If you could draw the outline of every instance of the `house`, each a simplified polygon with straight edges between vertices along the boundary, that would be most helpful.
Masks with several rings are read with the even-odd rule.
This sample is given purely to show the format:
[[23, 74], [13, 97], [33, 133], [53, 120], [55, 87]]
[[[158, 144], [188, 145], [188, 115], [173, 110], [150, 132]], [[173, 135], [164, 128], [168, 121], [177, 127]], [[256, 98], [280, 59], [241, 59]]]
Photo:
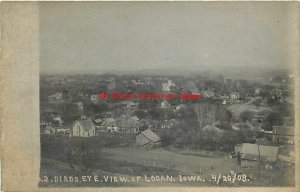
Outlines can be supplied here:
[[147, 129], [139, 133], [136, 137], [136, 143], [141, 146], [154, 146], [152, 145], [159, 146], [161, 143], [161, 138], [152, 131], [149, 129]]
[[47, 125], [48, 126], [44, 127], [42, 132], [40, 133], [49, 134], [55, 134], [56, 133], [56, 129], [54, 127]]
[[132, 116], [131, 119], [135, 121], [139, 121], [139, 118], [136, 116]]
[[59, 116], [55, 117], [54, 117], [52, 121], [53, 122], [52, 125], [54, 125], [58, 127], [61, 127], [64, 122], [63, 121], [61, 117]]
[[116, 120], [113, 118], [106, 118], [101, 125], [102, 126], [108, 127], [109, 125], [111, 127], [116, 126]]
[[175, 86], [175, 82], [174, 84], [173, 81], [168, 79], [167, 81], [166, 79], [166, 81], [162, 83], [162, 91], [165, 92], [170, 92], [171, 91], [171, 87], [174, 87]]
[[163, 108], [169, 108], [171, 106], [169, 102], [165, 100], [164, 100], [160, 103], [160, 107]]
[[254, 94], [256, 96], [260, 94], [261, 92], [262, 91], [258, 88], [256, 88]]
[[66, 135], [70, 135], [71, 131], [70, 129], [61, 128], [56, 130], [57, 134]]
[[175, 112], [186, 111], [188, 108], [186, 104], [180, 104], [178, 105], [177, 105], [175, 109], [177, 111]]
[[63, 94], [60, 92], [58, 92], [49, 96], [48, 97], [49, 102], [53, 102], [60, 101], [63, 99]]
[[116, 81], [113, 77], [109, 82], [107, 86], [108, 89], [111, 90], [115, 89], [116, 87]]
[[131, 82], [135, 85], [144, 85], [144, 82], [142, 80], [138, 79], [133, 79]]
[[96, 131], [96, 135], [97, 135], [102, 132], [102, 133], [107, 131], [107, 128], [103, 126], [101, 126], [103, 122], [103, 120], [99, 118], [97, 119], [96, 119], [93, 121], [95, 125]]
[[73, 103], [77, 106], [77, 110], [79, 111], [83, 111], [83, 103], [81, 102], [75, 102], [77, 103]]
[[252, 121], [259, 123], [261, 123], [265, 121], [267, 117], [266, 115], [254, 115], [252, 119]]
[[92, 120], [90, 119], [80, 119], [75, 121], [72, 127], [72, 136], [87, 137], [95, 136], [95, 126]]
[[225, 131], [223, 130], [222, 130], [219, 128], [213, 125], [206, 125], [203, 129], [202, 127], [202, 131], [205, 132], [212, 133], [221, 134]]
[[235, 131], [242, 130], [253, 130], [254, 128], [251, 124], [247, 123], [236, 123], [232, 125], [232, 130], [237, 130]]
[[180, 122], [179, 121], [175, 119], [170, 119], [172, 120], [166, 120], [162, 122], [160, 126], [163, 130], [165, 128], [169, 129], [179, 124]]
[[95, 119], [94, 122], [96, 126], [96, 127], [101, 125], [103, 122], [103, 120], [99, 118], [97, 119]]
[[214, 92], [213, 91], [208, 89], [209, 90], [203, 90], [201, 91], [204, 98], [209, 98], [214, 96]]
[[254, 161], [258, 161], [260, 158], [260, 161], [265, 162], [276, 162], [276, 161], [278, 157], [278, 147], [276, 146], [270, 146], [260, 145], [248, 143], [242, 143], [244, 144], [237, 145], [235, 149], [235, 152], [239, 152], [241, 153], [241, 157], [243, 160]]
[[48, 117], [48, 118], [52, 117], [52, 118], [57, 116], [60, 114], [52, 108], [48, 108], [48, 106], [45, 110], [44, 108], [44, 113], [43, 111], [42, 116]]
[[239, 99], [239, 93], [237, 92], [231, 92], [230, 95], [230, 99], [236, 100]]
[[191, 94], [194, 95], [201, 95], [200, 91], [197, 89], [193, 89], [192, 91], [191, 89]]
[[127, 133], [138, 133], [140, 129], [140, 127], [139, 118], [136, 116], [128, 117], [126, 116], [122, 116], [117, 123], [117, 125], [120, 129], [122, 132]]
[[52, 127], [53, 124], [51, 120], [42, 120], [41, 119], [40, 126], [44, 126], [51, 125]]
[[95, 94], [94, 94], [90, 96], [91, 98], [91, 102], [94, 104], [98, 104], [99, 100], [99, 96]]
[[128, 108], [133, 108], [138, 106], [140, 104], [138, 103], [130, 102], [126, 102], [127, 109]]
[[104, 120], [100, 127], [100, 130], [105, 130], [109, 132], [118, 132], [119, 130], [118, 126], [117, 128], [117, 123], [116, 119], [112, 118], [108, 118]]
[[272, 130], [273, 140], [275, 142], [281, 142], [287, 144], [294, 144], [295, 142], [295, 131], [294, 127], [277, 126], [273, 126], [273, 132]]

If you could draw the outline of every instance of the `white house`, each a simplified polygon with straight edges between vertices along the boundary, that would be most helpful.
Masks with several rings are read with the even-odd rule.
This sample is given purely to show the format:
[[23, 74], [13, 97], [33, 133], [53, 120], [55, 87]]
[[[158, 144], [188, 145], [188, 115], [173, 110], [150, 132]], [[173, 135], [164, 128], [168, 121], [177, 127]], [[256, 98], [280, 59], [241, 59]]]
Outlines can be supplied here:
[[171, 91], [171, 87], [176, 85], [175, 84], [174, 82], [173, 84], [173, 81], [168, 79], [167, 82], [163, 82], [162, 85], [162, 91], [167, 92]]
[[46, 134], [55, 134], [56, 133], [56, 129], [54, 127], [50, 126], [46, 126], [43, 130], [43, 133]]
[[91, 119], [82, 119], [80, 120], [76, 120], [73, 125], [72, 130], [72, 136], [87, 137], [95, 136], [95, 126]]
[[233, 93], [230, 93], [230, 99], [237, 100], [235, 99], [239, 99], [239, 93], [235, 92], [231, 92]]
[[169, 108], [171, 106], [169, 102], [165, 100], [164, 100], [160, 103], [160, 107], [163, 108]]
[[92, 103], [97, 104], [99, 101], [99, 96], [95, 94], [91, 95], [91, 101]]

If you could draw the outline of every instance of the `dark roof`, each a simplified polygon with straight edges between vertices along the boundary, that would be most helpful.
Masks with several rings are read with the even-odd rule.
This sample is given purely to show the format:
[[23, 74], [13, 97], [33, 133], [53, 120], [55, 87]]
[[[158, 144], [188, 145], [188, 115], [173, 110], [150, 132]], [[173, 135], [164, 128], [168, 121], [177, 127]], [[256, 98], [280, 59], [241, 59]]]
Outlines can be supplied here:
[[152, 131], [149, 129], [147, 129], [143, 131], [139, 134], [142, 134], [151, 141], [153, 142], [157, 142], [161, 140], [161, 138]]

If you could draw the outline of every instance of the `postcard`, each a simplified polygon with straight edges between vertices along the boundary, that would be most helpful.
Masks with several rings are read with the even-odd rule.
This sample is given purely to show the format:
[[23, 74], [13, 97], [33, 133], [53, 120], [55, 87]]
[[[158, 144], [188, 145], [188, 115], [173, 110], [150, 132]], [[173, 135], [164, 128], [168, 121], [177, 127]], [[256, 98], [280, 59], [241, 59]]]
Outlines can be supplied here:
[[2, 190], [7, 191], [81, 191], [150, 190], [191, 191], [224, 190], [250, 190], [253, 186], [260, 190], [275, 190], [297, 191], [299, 146], [298, 92], [299, 78], [299, 5], [295, 2], [162, 2], [2, 2], [1, 7], [2, 21], [1, 25], [2, 41], [1, 103], [2, 151]]

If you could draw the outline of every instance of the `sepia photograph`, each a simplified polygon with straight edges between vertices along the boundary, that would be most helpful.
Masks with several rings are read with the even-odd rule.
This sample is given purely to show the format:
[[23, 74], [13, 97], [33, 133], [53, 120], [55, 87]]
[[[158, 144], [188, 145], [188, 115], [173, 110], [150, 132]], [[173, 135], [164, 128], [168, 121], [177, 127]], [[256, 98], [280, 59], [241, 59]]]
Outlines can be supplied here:
[[290, 10], [296, 5], [291, 2], [39, 2], [39, 102], [39, 109], [40, 157], [39, 188], [124, 187], [295, 187], [295, 150], [295, 64], [291, 59], [291, 47], [294, 42], [290, 20], [295, 13]]

